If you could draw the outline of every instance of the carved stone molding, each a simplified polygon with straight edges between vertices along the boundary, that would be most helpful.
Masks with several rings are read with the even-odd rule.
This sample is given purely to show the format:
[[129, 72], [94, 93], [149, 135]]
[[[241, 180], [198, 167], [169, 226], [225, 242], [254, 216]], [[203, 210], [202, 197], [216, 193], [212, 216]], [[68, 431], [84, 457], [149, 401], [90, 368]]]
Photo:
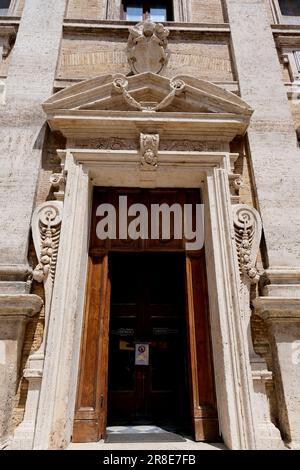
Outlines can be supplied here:
[[132, 150], [138, 150], [138, 144], [137, 140], [129, 139], [122, 139], [114, 137], [109, 138], [87, 139], [75, 140], [75, 147], [80, 149], [83, 148], [92, 148], [102, 150], [125, 150], [123, 149]]
[[62, 211], [63, 205], [61, 201], [50, 201], [44, 203], [36, 209], [33, 215], [32, 226], [34, 245], [39, 262], [33, 272], [33, 278], [39, 282], [46, 281], [50, 277], [52, 284], [54, 281], [60, 233], [60, 229], [62, 218]]
[[209, 152], [213, 152], [223, 150], [225, 146], [227, 150], [227, 146], [226, 142], [210, 141], [203, 141], [181, 140], [165, 140], [161, 142], [161, 150], [170, 151], [182, 151], [186, 152], [191, 151], [202, 152], [204, 151]]
[[128, 90], [128, 81], [124, 75], [120, 74], [116, 76], [113, 82], [113, 85], [117, 92], [122, 94], [125, 102], [130, 106], [140, 111], [145, 111], [143, 112], [152, 111], [158, 111], [165, 108], [171, 104], [175, 97], [183, 91], [185, 87], [185, 82], [180, 79], [174, 79], [170, 81], [170, 92], [160, 103], [156, 103], [153, 105], [148, 104], [148, 105], [139, 102], [132, 96]]
[[157, 168], [158, 162], [159, 135], [160, 134], [145, 134], [141, 133], [140, 136], [141, 163], [142, 168], [146, 170], [153, 170]]
[[259, 282], [260, 275], [255, 266], [259, 248], [262, 230], [262, 225], [259, 213], [253, 208], [247, 205], [241, 204], [237, 204], [233, 206], [234, 226], [235, 236], [241, 279], [251, 284]]
[[155, 23], [145, 20], [128, 29], [130, 32], [127, 45], [127, 55], [129, 64], [133, 73], [137, 74], [150, 71], [159, 74], [167, 62], [169, 57], [169, 52], [167, 48], [168, 43], [167, 38], [169, 34], [169, 30], [160, 23]]

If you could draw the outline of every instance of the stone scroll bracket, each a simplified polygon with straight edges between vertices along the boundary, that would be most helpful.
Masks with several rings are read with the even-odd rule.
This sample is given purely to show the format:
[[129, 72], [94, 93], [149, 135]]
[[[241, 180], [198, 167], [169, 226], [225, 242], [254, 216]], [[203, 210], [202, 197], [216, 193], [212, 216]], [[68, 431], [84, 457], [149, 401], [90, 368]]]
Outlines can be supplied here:
[[60, 229], [62, 218], [62, 211], [63, 205], [62, 201], [49, 201], [39, 206], [34, 212], [32, 222], [32, 228], [34, 244], [36, 252], [39, 262], [33, 272], [33, 277], [37, 282], [47, 281], [49, 276], [53, 284], [54, 281], [60, 233]]
[[240, 274], [242, 282], [245, 282], [250, 284], [257, 283], [260, 278], [260, 274], [256, 268], [256, 264], [260, 243], [262, 231], [262, 224], [260, 215], [255, 209], [250, 206], [243, 204], [235, 204], [233, 207], [233, 217], [235, 237], [238, 258]]
[[53, 285], [55, 275], [60, 234], [60, 229], [62, 220], [63, 204], [67, 174], [62, 163], [62, 169], [61, 173], [53, 173], [50, 177], [51, 187], [55, 190], [54, 193], [56, 200], [44, 202], [35, 209], [32, 219], [32, 230], [34, 246], [39, 263], [35, 268], [33, 272], [33, 278], [38, 282], [44, 281], [44, 285], [49, 279]]

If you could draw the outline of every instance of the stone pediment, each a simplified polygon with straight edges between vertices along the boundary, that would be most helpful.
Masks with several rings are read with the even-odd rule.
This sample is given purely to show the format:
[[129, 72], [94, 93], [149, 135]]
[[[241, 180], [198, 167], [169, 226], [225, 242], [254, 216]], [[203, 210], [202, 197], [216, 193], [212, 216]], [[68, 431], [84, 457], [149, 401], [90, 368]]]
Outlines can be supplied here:
[[46, 101], [43, 106], [46, 113], [51, 114], [58, 110], [128, 111], [138, 110], [140, 111], [202, 113], [226, 113], [250, 116], [252, 112], [249, 106], [237, 96], [209, 82], [188, 76], [181, 75], [171, 79], [149, 72], [127, 77], [120, 74], [101, 76], [81, 82], [59, 92]]
[[52, 130], [61, 132], [66, 138], [105, 136], [109, 135], [137, 137], [140, 131], [145, 132], [159, 132], [163, 131], [166, 138], [182, 138], [182, 135], [197, 136], [221, 136], [228, 141], [232, 140], [235, 136], [244, 134], [248, 126], [252, 112], [251, 108], [237, 96], [209, 82], [188, 76], [180, 75], [171, 79], [149, 72], [126, 77], [120, 74], [101, 76], [81, 82], [59, 92], [51, 97], [44, 103], [43, 108], [47, 115], [48, 122]]

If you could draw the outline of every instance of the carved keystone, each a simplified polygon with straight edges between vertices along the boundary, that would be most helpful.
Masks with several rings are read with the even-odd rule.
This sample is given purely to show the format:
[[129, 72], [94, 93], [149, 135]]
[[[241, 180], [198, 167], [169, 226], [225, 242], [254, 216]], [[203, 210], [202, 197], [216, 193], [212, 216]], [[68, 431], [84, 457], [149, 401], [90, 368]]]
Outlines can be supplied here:
[[157, 168], [158, 160], [159, 136], [159, 134], [145, 134], [141, 133], [140, 136], [141, 161], [142, 169], [149, 170], [153, 170]]

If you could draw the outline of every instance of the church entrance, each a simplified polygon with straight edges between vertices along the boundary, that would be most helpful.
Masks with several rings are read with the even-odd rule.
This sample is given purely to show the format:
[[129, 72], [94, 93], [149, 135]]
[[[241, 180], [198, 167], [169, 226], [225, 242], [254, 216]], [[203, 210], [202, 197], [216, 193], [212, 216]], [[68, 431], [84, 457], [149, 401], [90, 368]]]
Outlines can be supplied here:
[[187, 339], [185, 309], [184, 255], [180, 253], [112, 253], [110, 257], [111, 291], [108, 381], [108, 425], [145, 424], [171, 425], [180, 428], [186, 428], [189, 420], [190, 410], [188, 387], [187, 352]]
[[[158, 238], [125, 239], [121, 237], [102, 238], [96, 235], [99, 228], [100, 212], [104, 217], [113, 206], [117, 208], [116, 218], [119, 233], [124, 233], [124, 217], [120, 218], [122, 207], [120, 197], [125, 198], [134, 208], [141, 200], [149, 215], [151, 205], [164, 203], [182, 208], [188, 203], [194, 205], [200, 203], [200, 190], [174, 189], [147, 190], [143, 189], [113, 189], [95, 188], [91, 228], [85, 314], [81, 345], [81, 354], [72, 442], [93, 442], [105, 437], [107, 426], [149, 424], [170, 427], [191, 433], [196, 441], [217, 441], [219, 437], [210, 331], [205, 248], [187, 252], [185, 240], [175, 236], [175, 223], [170, 223], [170, 238], [164, 239], [158, 229]], [[102, 212], [98, 209], [101, 203], [106, 203]], [[128, 227], [132, 222], [129, 216]], [[116, 235], [112, 229], [109, 234]]]

